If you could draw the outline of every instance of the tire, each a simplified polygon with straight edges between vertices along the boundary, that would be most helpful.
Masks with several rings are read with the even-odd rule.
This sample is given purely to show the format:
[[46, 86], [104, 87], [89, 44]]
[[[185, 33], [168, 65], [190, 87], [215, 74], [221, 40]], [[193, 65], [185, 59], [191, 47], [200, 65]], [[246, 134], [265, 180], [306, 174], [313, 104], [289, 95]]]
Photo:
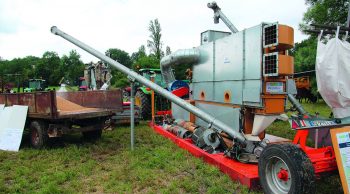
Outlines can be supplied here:
[[145, 94], [145, 93], [140, 90], [139, 89], [136, 93], [135, 98], [135, 105], [139, 106], [140, 112], [141, 115], [143, 119], [151, 119], [151, 102], [150, 95]]
[[92, 141], [100, 139], [102, 135], [102, 129], [97, 130], [84, 132], [82, 132], [84, 139], [89, 140], [94, 140]]
[[47, 123], [46, 123], [43, 121], [32, 121], [30, 125], [30, 140], [32, 147], [36, 149], [40, 149], [46, 146], [49, 138], [47, 132]]
[[99, 122], [101, 123], [97, 124], [95, 130], [91, 131], [82, 132], [82, 134], [84, 138], [84, 139], [89, 140], [95, 141], [96, 140], [100, 139], [102, 135], [102, 131], [104, 127], [104, 122]]
[[292, 194], [303, 194], [305, 193], [310, 194], [315, 193], [316, 188], [315, 183], [315, 179], [314, 168], [311, 162], [307, 156], [300, 148], [293, 144], [287, 143], [282, 144], [272, 144], [266, 147], [263, 151], [259, 159], [258, 168], [260, 183], [263, 189], [265, 194], [281, 194], [285, 193]]

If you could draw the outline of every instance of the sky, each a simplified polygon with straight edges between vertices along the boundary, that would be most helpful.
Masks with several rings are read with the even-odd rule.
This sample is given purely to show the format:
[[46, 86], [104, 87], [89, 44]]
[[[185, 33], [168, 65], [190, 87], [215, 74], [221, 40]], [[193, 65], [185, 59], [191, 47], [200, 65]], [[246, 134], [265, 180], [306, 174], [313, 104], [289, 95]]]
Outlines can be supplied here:
[[[98, 59], [65, 40], [50, 33], [51, 26], [56, 26], [63, 31], [104, 53], [108, 48], [118, 48], [131, 54], [137, 51], [141, 45], [146, 45], [150, 34], [148, 27], [150, 21], [158, 18], [162, 31], [163, 50], [168, 46], [173, 50], [196, 47], [200, 45], [200, 33], [207, 30], [230, 31], [221, 20], [219, 24], [213, 24], [213, 11], [207, 7], [208, 0], [58, 0], [0, 0], [0, 57], [9, 60], [19, 57], [23, 57], [31, 55], [41, 57], [45, 51], [55, 51], [59, 56], [68, 55], [69, 51], [74, 49], [81, 55], [81, 59], [86, 63], [92, 61], [96, 62]], [[295, 32], [295, 42], [299, 42], [308, 37], [300, 32], [298, 26], [307, 8], [304, 0], [216, 0], [222, 11], [239, 30], [251, 27], [264, 22], [277, 22], [293, 27]]]

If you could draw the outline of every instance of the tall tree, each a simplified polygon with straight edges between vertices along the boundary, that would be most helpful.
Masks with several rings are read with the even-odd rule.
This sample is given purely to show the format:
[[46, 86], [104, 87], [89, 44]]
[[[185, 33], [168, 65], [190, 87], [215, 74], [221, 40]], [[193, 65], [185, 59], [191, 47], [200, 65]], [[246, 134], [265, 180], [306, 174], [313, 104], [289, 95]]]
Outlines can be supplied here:
[[150, 55], [148, 56], [143, 56], [139, 58], [135, 61], [134, 65], [134, 69], [151, 68], [158, 68], [160, 67], [159, 60], [160, 59], [157, 59], [154, 55]]
[[84, 63], [82, 62], [80, 58], [80, 54], [75, 51], [77, 50], [71, 50], [69, 53], [69, 55], [63, 55], [62, 59], [61, 68], [54, 73], [56, 73], [55, 80], [56, 78], [56, 82], [55, 84], [57, 85], [59, 81], [64, 75], [65, 79], [70, 81], [70, 83], [75, 83], [78, 79], [80, 77], [84, 75], [84, 71], [85, 67]]
[[162, 35], [161, 32], [161, 27], [159, 21], [158, 23], [158, 19], [154, 19], [156, 20], [151, 20], [149, 24], [149, 30], [151, 33], [151, 35], [149, 37], [152, 39], [147, 41], [147, 45], [151, 52], [151, 54], [154, 54], [159, 61], [164, 54], [164, 53], [162, 50], [162, 44], [163, 44], [161, 40]]
[[135, 64], [136, 61], [140, 59], [139, 58], [147, 56], [145, 46], [143, 45], [141, 45], [138, 50], [137, 52], [132, 53], [131, 58], [132, 63]]
[[60, 68], [59, 67], [61, 62], [60, 58], [56, 52], [50, 51], [46, 51], [43, 55], [40, 61], [35, 67], [35, 78], [40, 78], [45, 79], [48, 83], [50, 85], [57, 85], [57, 82], [56, 84], [58, 78], [56, 77], [55, 70]]
[[114, 60], [118, 61], [120, 63], [125, 66], [129, 68], [131, 67], [132, 63], [131, 59], [129, 55], [126, 51], [116, 48], [110, 48], [104, 53], [108, 56]]
[[[120, 49], [114, 48], [110, 48], [104, 53], [108, 56], [114, 60], [118, 61], [120, 63], [129, 68], [131, 68], [132, 64], [132, 61], [128, 53], [127, 52]], [[128, 80], [126, 75], [119, 71], [115, 69], [112, 69], [111, 73], [112, 75], [111, 84], [117, 87], [123, 87], [127, 85], [128, 85]]]
[[301, 28], [304, 29], [306, 25], [308, 25], [312, 23], [318, 24], [335, 25], [345, 25], [347, 20], [347, 14], [348, 10], [349, 2], [348, 0], [306, 0], [306, 3], [309, 7], [307, 11], [304, 15], [302, 25], [301, 23]]
[[303, 41], [299, 43], [295, 43], [295, 46], [292, 52], [293, 52], [294, 58], [295, 68], [295, 72], [300, 72], [304, 71], [313, 70], [315, 67], [316, 54], [317, 44], [317, 40], [313, 37], [308, 38], [310, 39], [303, 40]]

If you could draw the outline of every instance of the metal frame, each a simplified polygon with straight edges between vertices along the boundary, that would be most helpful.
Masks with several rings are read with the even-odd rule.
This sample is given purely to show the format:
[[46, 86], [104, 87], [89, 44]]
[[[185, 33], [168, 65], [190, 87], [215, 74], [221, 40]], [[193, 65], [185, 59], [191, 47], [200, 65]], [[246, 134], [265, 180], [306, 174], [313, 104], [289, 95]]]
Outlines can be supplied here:
[[[271, 53], [265, 54], [263, 56], [263, 75], [264, 77], [273, 76], [277, 76], [279, 75], [278, 71], [279, 65], [279, 58], [278, 54], [279, 56], [278, 52], [273, 52], [275, 53]], [[265, 73], [266, 67], [266, 61], [265, 57], [269, 57], [267, 56], [276, 56], [276, 72], [274, 73]]]
[[337, 170], [337, 165], [334, 151], [332, 146], [328, 146], [320, 148], [313, 148], [306, 146], [307, 140], [309, 134], [309, 130], [307, 129], [305, 130], [298, 130], [294, 138], [293, 143], [294, 144], [300, 145], [300, 149], [302, 149], [307, 155], [312, 163], [313, 164], [316, 176], [320, 176], [320, 174]]
[[[278, 32], [279, 28], [278, 30], [279, 26], [277, 21], [276, 23], [272, 23], [270, 24], [264, 25], [263, 30], [263, 48], [266, 48], [276, 46], [279, 44], [278, 37], [279, 39], [279, 32], [278, 34], [279, 30]], [[266, 44], [266, 29], [270, 27], [273, 27], [271, 26], [276, 26], [276, 42], [271, 44]]]

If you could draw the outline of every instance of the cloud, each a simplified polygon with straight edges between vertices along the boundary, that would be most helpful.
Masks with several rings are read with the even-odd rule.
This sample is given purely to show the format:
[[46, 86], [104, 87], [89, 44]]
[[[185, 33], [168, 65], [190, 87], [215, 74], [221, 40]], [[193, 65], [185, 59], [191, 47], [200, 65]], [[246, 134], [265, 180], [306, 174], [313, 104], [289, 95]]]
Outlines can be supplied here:
[[[149, 38], [148, 25], [151, 19], [159, 18], [162, 29], [164, 48], [168, 45], [174, 51], [178, 49], [199, 46], [200, 33], [209, 29], [228, 31], [227, 27], [221, 22], [217, 26], [213, 22], [213, 12], [205, 6], [208, 1], [198, 0], [187, 1], [183, 0], [149, 0], [145, 1], [139, 0], [62, 0], [58, 1], [50, 0], [0, 0], [0, 56], [6, 59], [11, 59], [15, 57], [23, 57], [29, 55], [40, 56], [46, 51], [54, 51], [61, 55], [66, 54], [73, 49], [77, 50], [82, 56], [84, 62], [99, 60], [64, 40], [51, 34], [49, 30], [52, 25], [56, 25], [62, 30], [83, 41], [102, 52], [110, 48], [118, 48], [131, 53], [136, 51], [142, 44], [146, 45]], [[262, 1], [252, 0], [232, 0], [228, 1], [218, 0], [218, 4], [226, 15], [239, 30], [257, 25], [263, 21], [270, 22], [279, 21], [295, 28], [295, 40], [300, 41], [305, 38], [298, 30], [298, 25], [306, 8], [303, 0], [292, 1], [284, 0], [266, 0]]]

